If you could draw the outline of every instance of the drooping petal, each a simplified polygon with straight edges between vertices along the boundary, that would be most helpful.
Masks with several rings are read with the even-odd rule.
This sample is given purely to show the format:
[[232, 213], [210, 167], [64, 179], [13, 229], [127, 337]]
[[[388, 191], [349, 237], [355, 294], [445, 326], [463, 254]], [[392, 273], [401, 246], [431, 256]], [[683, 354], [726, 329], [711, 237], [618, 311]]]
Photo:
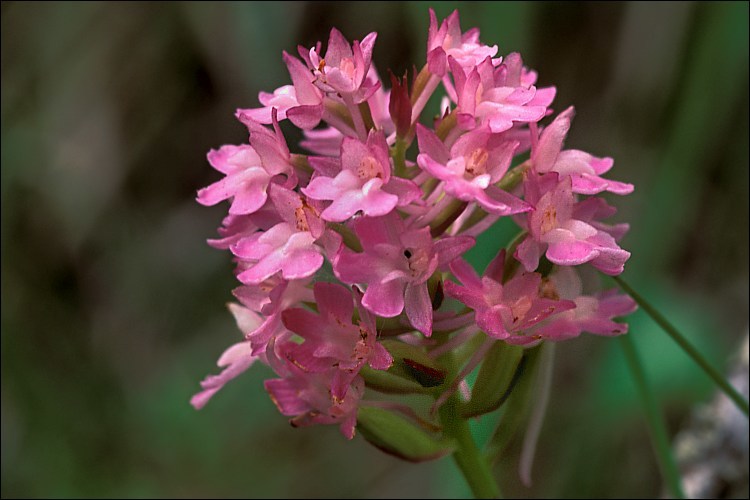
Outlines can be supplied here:
[[433, 318], [432, 303], [429, 294], [428, 288], [426, 283], [418, 284], [411, 283], [406, 286], [404, 297], [404, 309], [409, 320], [412, 325], [426, 336], [430, 338], [432, 331], [432, 324]]

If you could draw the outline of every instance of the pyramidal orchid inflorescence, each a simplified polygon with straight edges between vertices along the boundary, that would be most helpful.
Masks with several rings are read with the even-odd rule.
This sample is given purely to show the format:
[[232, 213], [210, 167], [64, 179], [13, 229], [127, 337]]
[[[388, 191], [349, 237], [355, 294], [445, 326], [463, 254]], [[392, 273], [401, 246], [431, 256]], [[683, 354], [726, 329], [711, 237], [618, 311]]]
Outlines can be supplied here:
[[[620, 275], [630, 254], [618, 245], [629, 225], [601, 222], [616, 213], [599, 193], [630, 194], [634, 186], [605, 178], [614, 161], [564, 147], [574, 113], [572, 106], [553, 117], [554, 87], [536, 87], [537, 73], [525, 67], [519, 54], [498, 55], [498, 47], [481, 44], [477, 28], [462, 33], [456, 11], [440, 24], [431, 9], [425, 65], [418, 74], [383, 82], [373, 63], [376, 32], [352, 43], [333, 28], [327, 46], [299, 47], [298, 55], [282, 54], [292, 83], [259, 96], [261, 107], [237, 110], [236, 117], [249, 129], [249, 142], [209, 151], [208, 162], [225, 177], [198, 192], [197, 201], [206, 206], [229, 200], [229, 213], [210, 245], [231, 251], [237, 264], [236, 302], [228, 306], [245, 338], [219, 357], [220, 374], [207, 377], [190, 403], [201, 409], [226, 383], [260, 361], [276, 374], [264, 384], [274, 404], [294, 425], [335, 424], [349, 440], [358, 428], [376, 446], [409, 460], [423, 460], [447, 454], [462, 446], [455, 429], [458, 421], [494, 410], [525, 387], [519, 380], [533, 376], [532, 365], [541, 344], [573, 338], [584, 332], [608, 336], [626, 333], [627, 325], [614, 320], [635, 310], [633, 299], [612, 291], [584, 290], [580, 271], [590, 267], [609, 275]], [[463, 257], [483, 231], [505, 216], [519, 225], [518, 238], [498, 246], [497, 256], [480, 276]], [[298, 147], [290, 148], [278, 124], [287, 119], [305, 135]], [[438, 116], [425, 112], [427, 101], [440, 88], [445, 93]], [[430, 412], [409, 404], [412, 393], [434, 398]], [[472, 387], [464, 379], [478, 367], [479, 373]]]

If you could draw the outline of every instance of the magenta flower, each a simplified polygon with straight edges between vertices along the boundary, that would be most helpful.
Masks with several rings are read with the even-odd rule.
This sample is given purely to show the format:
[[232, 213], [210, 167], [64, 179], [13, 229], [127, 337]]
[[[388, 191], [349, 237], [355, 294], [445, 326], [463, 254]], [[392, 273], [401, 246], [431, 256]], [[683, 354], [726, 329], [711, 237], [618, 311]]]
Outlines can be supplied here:
[[270, 172], [265, 169], [256, 151], [249, 145], [226, 145], [217, 150], [211, 150], [208, 154], [208, 161], [217, 170], [225, 174], [225, 178], [198, 191], [197, 201], [202, 204], [208, 206], [214, 205], [226, 199], [233, 198], [229, 211], [233, 215], [253, 213], [262, 207], [267, 198], [266, 189], [274, 175], [285, 173], [289, 168], [274, 172]]
[[[370, 132], [366, 144], [352, 138], [343, 138], [340, 155], [341, 169], [334, 177], [319, 175], [313, 178], [306, 188], [301, 191], [311, 199], [333, 201], [321, 214], [323, 219], [335, 222], [345, 221], [360, 211], [369, 216], [374, 217], [388, 214], [397, 206], [404, 206], [419, 198], [422, 193], [416, 184], [408, 180], [392, 176], [388, 149], [383, 132]], [[322, 162], [313, 163], [320, 168]]]
[[250, 141], [251, 146], [224, 146], [217, 151], [212, 149], [208, 154], [208, 159], [212, 166], [227, 176], [223, 179], [199, 191], [197, 201], [204, 205], [213, 205], [231, 197], [234, 198], [228, 212], [233, 215], [251, 214], [262, 208], [267, 199], [267, 188], [274, 180], [288, 188], [293, 188], [298, 181], [290, 162], [290, 154], [284, 138], [279, 128], [274, 110], [272, 118], [274, 133], [260, 124], [251, 120], [244, 122], [251, 132]]
[[439, 28], [434, 10], [429, 8], [430, 22], [428, 33], [427, 50], [427, 61], [430, 72], [439, 76], [445, 75], [447, 68], [447, 58], [452, 57], [463, 67], [474, 66], [485, 59], [494, 57], [499, 50], [496, 45], [490, 47], [479, 42], [479, 28], [473, 28], [462, 34], [461, 30], [458, 10], [454, 10], [441, 24]]
[[349, 284], [368, 284], [362, 302], [363, 306], [375, 314], [384, 317], [396, 317], [404, 310], [412, 326], [427, 336], [432, 333], [432, 303], [428, 290], [427, 281], [438, 268], [442, 268], [474, 245], [474, 239], [465, 236], [442, 238], [434, 242], [428, 227], [407, 230], [399, 216], [393, 214], [385, 217], [358, 219], [355, 223], [355, 230], [365, 252], [356, 253], [343, 246], [333, 263], [335, 273], [340, 280]]
[[239, 119], [244, 122], [249, 120], [265, 124], [272, 124], [272, 112], [276, 108], [279, 121], [288, 118], [297, 126], [303, 129], [312, 129], [319, 123], [323, 115], [324, 109], [322, 92], [313, 84], [314, 78], [303, 64], [297, 59], [284, 52], [283, 57], [294, 85], [286, 85], [277, 89], [271, 94], [264, 92], [259, 93], [259, 99], [263, 107], [250, 109], [238, 109], [236, 114]]
[[541, 177], [532, 173], [526, 176], [525, 188], [528, 201], [535, 204], [535, 209], [527, 217], [528, 235], [517, 248], [515, 256], [524, 266], [527, 271], [536, 270], [541, 254], [546, 252], [546, 257], [553, 263], [564, 266], [572, 266], [590, 262], [594, 267], [607, 274], [616, 275], [621, 273], [630, 254], [618, 246], [615, 239], [607, 232], [592, 225], [590, 205], [584, 202], [576, 203], [572, 188], [571, 177], [565, 177], [550, 188], [559, 176], [555, 172]]
[[271, 193], [274, 206], [284, 220], [267, 230], [241, 239], [230, 248], [237, 257], [252, 263], [238, 275], [238, 279], [246, 284], [258, 284], [280, 271], [284, 279], [289, 280], [307, 278], [316, 272], [324, 262], [323, 247], [315, 243], [324, 233], [324, 224], [320, 219], [315, 208], [297, 194], [289, 190], [274, 186]]
[[[364, 390], [364, 382], [361, 377], [355, 377], [345, 396], [340, 399], [333, 396], [330, 389], [333, 378], [339, 370], [333, 368], [321, 373], [307, 373], [291, 362], [285, 365], [287, 371], [283, 378], [266, 380], [264, 384], [266, 390], [274, 403], [283, 415], [293, 417], [290, 421], [295, 428], [318, 424], [326, 425], [338, 424], [341, 432], [347, 439], [353, 439], [355, 432], [357, 409]], [[291, 357], [297, 345], [289, 341], [286, 345]]]
[[536, 90], [534, 85], [526, 85], [521, 76], [531, 74], [522, 72], [523, 66], [518, 54], [509, 54], [501, 65], [495, 68], [489, 57], [466, 72], [456, 60], [449, 58], [449, 62], [455, 82], [458, 105], [458, 124], [465, 129], [470, 129], [477, 125], [486, 124], [494, 134], [511, 129], [515, 123], [535, 123], [544, 117], [555, 94], [554, 88]]
[[532, 207], [528, 204], [494, 185], [502, 178], [507, 171], [518, 143], [514, 141], [507, 140], [501, 135], [491, 133], [487, 127], [482, 127], [461, 136], [449, 150], [434, 132], [418, 123], [417, 132], [421, 154], [417, 158], [418, 165], [434, 177], [444, 181], [445, 192], [463, 201], [475, 201], [487, 211], [499, 215], [509, 215], [529, 211]]
[[551, 317], [536, 327], [533, 333], [546, 339], [558, 341], [577, 337], [583, 332], [607, 336], [621, 335], [627, 333], [628, 329], [627, 323], [616, 323], [613, 318], [633, 313], [637, 308], [635, 301], [628, 296], [619, 294], [615, 288], [592, 296], [583, 295], [581, 281], [575, 269], [568, 267], [559, 267], [550, 275], [548, 287], [549, 293], [575, 302], [576, 307]]
[[552, 123], [542, 131], [537, 145], [532, 152], [533, 167], [538, 173], [557, 172], [561, 177], [570, 176], [572, 181], [572, 192], [577, 193], [591, 195], [606, 191], [621, 195], [630, 194], [634, 189], [632, 184], [625, 183], [603, 179], [599, 176], [612, 169], [613, 163], [612, 158], [598, 158], [579, 150], [567, 150], [561, 151], [564, 140], [568, 132], [575, 109], [571, 107], [558, 115]]
[[352, 439], [354, 435], [357, 409], [364, 392], [364, 382], [361, 377], [355, 376], [342, 398], [334, 396], [331, 389], [334, 379], [340, 370], [336, 367], [331, 367], [327, 370], [318, 372], [307, 371], [298, 360], [300, 353], [301, 345], [288, 337], [283, 337], [270, 344], [267, 353], [268, 365], [282, 378], [266, 380], [264, 385], [272, 400], [282, 414], [291, 417], [290, 423], [296, 427], [300, 427], [318, 424], [338, 424], [343, 435], [348, 439]]
[[541, 275], [537, 273], [519, 273], [503, 285], [502, 279], [505, 256], [504, 249], [488, 266], [483, 276], [479, 277], [471, 266], [462, 259], [455, 259], [450, 266], [451, 272], [460, 280], [463, 287], [447, 280], [444, 285], [446, 293], [460, 301], [475, 311], [476, 325], [490, 336], [514, 344], [526, 344], [538, 341], [539, 337], [523, 335], [536, 324], [554, 314], [574, 308], [576, 303], [566, 300], [556, 300], [540, 296]]
[[[297, 47], [300, 58], [282, 53], [292, 82], [259, 96], [260, 107], [237, 110], [236, 116], [249, 130], [249, 143], [209, 151], [208, 160], [225, 177], [198, 192], [198, 201], [206, 206], [229, 200], [229, 211], [210, 246], [232, 251], [239, 287], [232, 291], [241, 304], [229, 305], [246, 340], [231, 347], [219, 358], [220, 374], [206, 377], [191, 403], [199, 409], [228, 382], [259, 360], [276, 374], [264, 384], [273, 402], [294, 426], [334, 424], [351, 440], [358, 424], [364, 437], [380, 448], [413, 461], [466, 451], [450, 421], [493, 410], [508, 395], [500, 379], [519, 376], [514, 367], [522, 353], [503, 344], [530, 345], [575, 337], [584, 332], [614, 336], [627, 330], [614, 319], [635, 309], [633, 301], [612, 291], [584, 294], [574, 266], [588, 263], [606, 274], [619, 275], [630, 254], [617, 245], [630, 226], [603, 222], [616, 211], [596, 194], [629, 194], [633, 185], [601, 178], [613, 166], [613, 159], [562, 148], [574, 114], [572, 106], [543, 127], [557, 89], [536, 87], [537, 73], [525, 67], [519, 53], [497, 58], [498, 48], [480, 43], [478, 28], [462, 32], [457, 10], [440, 23], [431, 8], [426, 60], [411, 80], [390, 73], [391, 89], [385, 88], [372, 59], [376, 32], [350, 44], [336, 28], [331, 30], [324, 57], [320, 41], [312, 48]], [[480, 278], [462, 256], [485, 230], [507, 215], [523, 230], [520, 242], [497, 242], [497, 247], [515, 248], [516, 261], [506, 263], [502, 249]], [[278, 122], [287, 119], [303, 137], [292, 155]], [[411, 405], [404, 395], [430, 393], [435, 399], [429, 416]], [[425, 116], [424, 109], [433, 97], [442, 97], [439, 116]], [[548, 276], [535, 272], [543, 255], [555, 266]], [[469, 401], [442, 411], [459, 390]], [[537, 434], [529, 430], [522, 468], [527, 476], [529, 445]], [[473, 394], [464, 380], [481, 365]], [[467, 305], [459, 311], [444, 293]], [[365, 389], [383, 393], [365, 400]], [[457, 281], [443, 281], [450, 270]]]
[[309, 280], [300, 280], [286, 281], [276, 275], [257, 285], [245, 285], [237, 288], [232, 292], [238, 300], [246, 307], [263, 315], [262, 323], [256, 325], [250, 330], [242, 330], [252, 347], [252, 353], [256, 355], [265, 351], [267, 346], [271, 339], [285, 331], [282, 322], [282, 314], [284, 310], [296, 306], [304, 301], [312, 302], [314, 298], [313, 293], [309, 286]]
[[295, 361], [297, 365], [310, 372], [319, 373], [336, 366], [338, 370], [333, 377], [331, 391], [333, 397], [343, 400], [351, 383], [365, 364], [377, 370], [387, 370], [393, 362], [393, 358], [377, 340], [375, 320], [364, 308], [359, 308], [360, 320], [355, 324], [351, 321], [354, 312], [352, 292], [338, 284], [318, 282], [314, 287], [315, 300], [320, 314], [315, 314], [307, 310], [297, 308], [284, 311], [283, 321], [286, 328], [302, 337], [304, 341], [295, 352]]
[[351, 99], [355, 103], [359, 103], [368, 99], [379, 87], [381, 83], [366, 79], [371, 65], [373, 48], [378, 34], [374, 32], [368, 34], [361, 42], [355, 41], [351, 46], [338, 29], [333, 28], [330, 33], [327, 49], [324, 58], [320, 56], [320, 46], [312, 48], [308, 51], [300, 47], [300, 54], [307, 64], [315, 77], [314, 83], [322, 90], [329, 94], [339, 94]]

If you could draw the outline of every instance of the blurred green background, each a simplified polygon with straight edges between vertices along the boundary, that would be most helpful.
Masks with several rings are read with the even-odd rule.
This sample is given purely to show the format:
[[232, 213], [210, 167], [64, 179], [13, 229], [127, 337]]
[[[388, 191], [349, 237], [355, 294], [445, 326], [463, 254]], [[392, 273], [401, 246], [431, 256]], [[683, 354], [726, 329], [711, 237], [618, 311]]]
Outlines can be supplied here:
[[[203, 411], [194, 411], [187, 402], [225, 347], [241, 338], [225, 305], [235, 284], [229, 254], [207, 247], [227, 207], [202, 208], [194, 200], [196, 190], [219, 178], [204, 159], [209, 148], [246, 141], [246, 130], [232, 117], [236, 107], [256, 107], [258, 90], [271, 90], [289, 81], [280, 51], [327, 40], [329, 28], [336, 26], [351, 40], [378, 31], [374, 60], [381, 73], [423, 65], [429, 5], [442, 17], [459, 7], [463, 29], [478, 25], [485, 43], [499, 45], [501, 55], [520, 50], [527, 65], [538, 70], [540, 85], [557, 85], [556, 111], [575, 105], [578, 112], [566, 145], [616, 159], [611, 177], [636, 184], [633, 196], [610, 199], [633, 228], [622, 244], [633, 253], [623, 276], [660, 308], [723, 371], [735, 358], [748, 324], [748, 3], [324, 3], [2, 3], [2, 497], [154, 497], [466, 497], [469, 493], [450, 460], [409, 466], [381, 453], [359, 438], [347, 443], [333, 426], [293, 430], [265, 395], [261, 381], [271, 373], [260, 365], [226, 387]], [[649, 497], [661, 494], [661, 482], [638, 400], [616, 341], [587, 336], [559, 345], [550, 410], [541, 437], [533, 488], [523, 488], [516, 473], [517, 453], [495, 469], [507, 496]], [[692, 408], [711, 399], [714, 386], [642, 311], [631, 317], [631, 332], [658, 394], [672, 436], [684, 425]], [[505, 240], [509, 228], [501, 224], [483, 238], [472, 259], [481, 268]], [[488, 420], [474, 424], [479, 436], [489, 433]]]

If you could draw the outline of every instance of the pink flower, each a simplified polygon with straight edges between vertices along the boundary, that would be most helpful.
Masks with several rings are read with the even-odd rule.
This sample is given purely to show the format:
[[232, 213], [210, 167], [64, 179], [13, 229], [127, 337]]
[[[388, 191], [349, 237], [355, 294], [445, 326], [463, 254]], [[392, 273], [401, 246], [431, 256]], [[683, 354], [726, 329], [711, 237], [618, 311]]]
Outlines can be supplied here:
[[[201, 383], [202, 390], [191, 398], [191, 404], [196, 410], [204, 407], [213, 396], [217, 392], [228, 382], [243, 373], [259, 358], [251, 352], [250, 342], [240, 342], [229, 347], [220, 357], [217, 363], [218, 367], [226, 367], [220, 374], [207, 376]], [[240, 330], [245, 331], [254, 329], [261, 321], [260, 317], [245, 307], [230, 303], [228, 306], [235, 319]]]
[[265, 351], [268, 343], [274, 337], [285, 331], [282, 322], [282, 314], [284, 310], [295, 306], [304, 301], [312, 302], [314, 300], [313, 293], [309, 286], [309, 280], [300, 280], [286, 281], [276, 275], [256, 285], [245, 285], [237, 288], [232, 292], [243, 305], [251, 310], [261, 313], [264, 317], [261, 324], [257, 325], [251, 330], [243, 330], [245, 337], [251, 344], [253, 354], [257, 354]]
[[572, 192], [577, 193], [591, 195], [606, 191], [621, 195], [630, 194], [633, 190], [633, 185], [625, 183], [603, 179], [599, 176], [612, 168], [614, 161], [610, 158], [597, 158], [580, 150], [567, 150], [561, 151], [564, 140], [568, 132], [575, 109], [571, 107], [558, 115], [552, 123], [542, 131], [538, 143], [532, 152], [533, 167], [538, 173], [557, 172], [561, 177], [570, 175], [572, 182]]
[[529, 211], [532, 206], [495, 186], [507, 171], [518, 143], [507, 140], [501, 135], [491, 133], [487, 127], [482, 127], [461, 136], [449, 150], [433, 131], [417, 123], [417, 134], [421, 153], [417, 158], [418, 165], [434, 177], [443, 181], [447, 193], [463, 201], [475, 201], [489, 212], [499, 215], [507, 215]]
[[262, 92], [258, 95], [263, 108], [238, 109], [236, 115], [243, 123], [249, 120], [265, 124], [271, 124], [273, 109], [277, 110], [279, 120], [289, 119], [297, 126], [303, 129], [313, 129], [320, 121], [323, 114], [323, 96], [320, 90], [313, 84], [314, 78], [301, 62], [284, 51], [283, 57], [294, 85], [285, 85], [275, 90], [273, 94]]
[[525, 179], [526, 199], [535, 205], [535, 209], [527, 217], [528, 235], [516, 249], [515, 256], [523, 264], [527, 271], [535, 271], [541, 254], [546, 251], [546, 257], [552, 263], [564, 266], [572, 266], [590, 262], [594, 267], [607, 274], [616, 275], [621, 273], [630, 253], [620, 248], [611, 234], [593, 224], [592, 218], [597, 212], [594, 208], [601, 207], [600, 202], [586, 202], [577, 203], [572, 190], [572, 182], [570, 177], [565, 177], [557, 183], [558, 175], [553, 173], [540, 176], [529, 172]]
[[444, 285], [446, 294], [455, 298], [474, 310], [477, 325], [490, 336], [514, 344], [525, 344], [539, 341], [538, 337], [524, 335], [530, 328], [551, 315], [574, 308], [576, 303], [565, 300], [561, 301], [544, 297], [539, 294], [542, 277], [537, 273], [519, 273], [503, 285], [502, 280], [505, 257], [504, 249], [488, 266], [483, 276], [479, 277], [471, 266], [462, 259], [457, 259], [450, 264], [451, 272], [461, 281], [463, 287], [447, 280]]
[[452, 57], [463, 67], [475, 66], [484, 59], [494, 57], [499, 50], [496, 45], [490, 47], [479, 42], [479, 28], [473, 28], [463, 33], [461, 31], [458, 11], [454, 10], [441, 24], [438, 29], [436, 13], [430, 8], [430, 23], [428, 32], [427, 51], [427, 59], [430, 72], [439, 76], [445, 75], [447, 68], [447, 57]]
[[225, 174], [225, 178], [198, 191], [197, 201], [202, 204], [208, 206], [214, 205], [226, 199], [233, 198], [229, 213], [234, 215], [252, 213], [262, 207], [267, 198], [266, 189], [274, 175], [284, 173], [287, 169], [277, 172], [269, 172], [264, 168], [256, 151], [249, 145], [226, 145], [217, 150], [211, 150], [208, 154], [208, 161], [217, 170]]
[[510, 54], [501, 65], [495, 68], [489, 57], [465, 73], [460, 63], [449, 57], [449, 62], [455, 82], [458, 105], [458, 124], [465, 129], [470, 129], [479, 124], [487, 124], [494, 134], [511, 129], [515, 123], [539, 122], [545, 115], [548, 107], [554, 97], [554, 88], [537, 90], [533, 85], [525, 85], [522, 79], [522, 63], [518, 54]]
[[334, 374], [331, 388], [332, 396], [343, 400], [351, 383], [365, 364], [377, 370], [386, 370], [393, 364], [393, 358], [377, 340], [375, 320], [363, 307], [359, 309], [361, 319], [355, 324], [351, 321], [354, 312], [352, 292], [340, 285], [329, 283], [319, 282], [314, 285], [315, 302], [318, 306], [319, 314], [297, 308], [284, 311], [283, 321], [286, 328], [302, 337], [304, 341], [295, 352], [295, 363], [307, 371], [318, 373], [337, 367], [339, 371]]
[[324, 235], [325, 228], [324, 223], [319, 219], [317, 209], [293, 191], [274, 186], [271, 192], [272, 201], [278, 212], [284, 220], [264, 232], [259, 232], [241, 239], [231, 247], [232, 252], [238, 257], [252, 263], [238, 275], [238, 279], [246, 284], [258, 284], [280, 271], [284, 279], [289, 280], [307, 278], [316, 272], [324, 262], [323, 248], [315, 242]]
[[356, 103], [365, 102], [379, 87], [381, 83], [366, 79], [372, 60], [372, 53], [377, 36], [375, 32], [369, 33], [361, 42], [355, 41], [351, 46], [338, 29], [333, 28], [330, 33], [327, 50], [324, 58], [320, 56], [320, 46], [313, 47], [306, 54], [303, 48], [299, 50], [301, 57], [305, 59], [315, 78], [314, 82], [320, 89], [329, 94], [338, 94], [349, 97]]
[[574, 301], [576, 307], [553, 316], [541, 323], [534, 329], [534, 333], [547, 339], [557, 341], [577, 337], [583, 332], [607, 336], [621, 335], [628, 331], [628, 323], [615, 323], [612, 318], [628, 315], [638, 309], [635, 301], [628, 296], [620, 294], [614, 289], [599, 293], [593, 296], [583, 295], [581, 281], [575, 269], [568, 267], [559, 267], [553, 271], [545, 288], [551, 295]]
[[259, 210], [266, 203], [268, 186], [274, 181], [292, 189], [298, 181], [291, 164], [289, 151], [284, 138], [279, 128], [274, 110], [272, 118], [274, 133], [260, 124], [251, 120], [245, 121], [251, 133], [249, 146], [243, 145], [239, 146], [225, 145], [217, 151], [212, 149], [208, 154], [209, 163], [227, 177], [199, 191], [197, 201], [204, 205], [210, 206], [229, 198], [234, 198], [228, 212], [233, 215], [250, 214]]
[[391, 176], [391, 165], [387, 146], [383, 132], [373, 132], [369, 134], [366, 144], [352, 138], [344, 138], [341, 147], [341, 170], [333, 177], [320, 175], [313, 178], [306, 188], [301, 189], [303, 193], [310, 198], [317, 200], [332, 200], [332, 202], [321, 214], [322, 218], [329, 221], [340, 222], [345, 221], [361, 210], [365, 215], [374, 217], [388, 214], [397, 206], [407, 205], [421, 196], [421, 190], [411, 181]]
[[266, 380], [264, 385], [274, 403], [282, 414], [293, 417], [290, 421], [293, 426], [298, 427], [319, 424], [338, 424], [343, 435], [348, 439], [353, 439], [356, 422], [356, 416], [359, 402], [364, 392], [364, 381], [358, 375], [353, 379], [344, 396], [340, 398], [333, 395], [331, 389], [334, 379], [340, 370], [334, 366], [323, 372], [308, 372], [298, 365], [295, 358], [300, 345], [292, 341], [286, 340], [270, 351], [269, 363], [282, 378]]
[[406, 229], [400, 217], [395, 214], [376, 218], [363, 218], [355, 220], [355, 230], [360, 239], [364, 252], [356, 253], [343, 246], [333, 263], [336, 276], [347, 284], [368, 284], [362, 302], [365, 308], [377, 315], [385, 317], [396, 317], [404, 310], [412, 326], [427, 336], [432, 333], [432, 302], [429, 295], [427, 281], [437, 269], [443, 267], [474, 245], [474, 239], [465, 236], [442, 238], [434, 242], [428, 227], [417, 229]]

